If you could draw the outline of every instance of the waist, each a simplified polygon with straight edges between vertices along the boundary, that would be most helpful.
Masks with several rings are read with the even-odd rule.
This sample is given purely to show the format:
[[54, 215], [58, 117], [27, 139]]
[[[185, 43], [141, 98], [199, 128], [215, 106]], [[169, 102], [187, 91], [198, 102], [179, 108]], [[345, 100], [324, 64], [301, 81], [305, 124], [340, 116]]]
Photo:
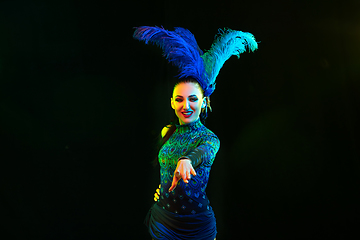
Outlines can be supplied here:
[[210, 203], [205, 193], [200, 195], [199, 193], [198, 198], [194, 197], [190, 197], [186, 195], [166, 194], [161, 194], [160, 197], [159, 201], [157, 203], [158, 206], [170, 212], [177, 214], [186, 215], [202, 213], [209, 210], [210, 208]]

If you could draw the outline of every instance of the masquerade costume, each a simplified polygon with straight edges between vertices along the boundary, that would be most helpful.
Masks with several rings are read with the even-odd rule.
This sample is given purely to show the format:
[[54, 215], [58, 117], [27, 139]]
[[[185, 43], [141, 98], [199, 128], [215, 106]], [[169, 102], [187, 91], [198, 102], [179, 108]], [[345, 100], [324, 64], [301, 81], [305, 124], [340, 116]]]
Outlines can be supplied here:
[[[205, 191], [209, 177], [211, 166], [214, 160], [220, 145], [219, 140], [216, 135], [204, 126], [199, 119], [187, 125], [176, 125], [176, 130], [162, 147], [159, 152], [159, 157], [161, 181], [160, 198], [158, 202], [153, 206], [148, 215], [146, 223], [149, 227], [150, 235], [155, 239], [214, 239], [216, 235], [216, 227], [214, 214], [211, 208]], [[176, 188], [170, 193], [168, 191], [172, 183], [173, 176], [179, 158], [186, 156], [191, 160], [197, 175], [191, 177], [191, 180], [187, 184], [180, 180]]]
[[[153, 239], [165, 239], [178, 240], [182, 239], [213, 240], [216, 236], [216, 220], [205, 191], [208, 181], [211, 168], [220, 144], [218, 137], [201, 123], [199, 119], [186, 125], [176, 125], [176, 130], [164, 144], [160, 150], [158, 156], [160, 165], [161, 185], [159, 201], [148, 212], [145, 222]], [[161, 47], [167, 60], [179, 68], [179, 78], [193, 78], [198, 82], [204, 91], [204, 97], [208, 97], [215, 91], [215, 81], [218, 74], [225, 61], [233, 55], [238, 56], [248, 48], [252, 51], [257, 50], [257, 44], [252, 34], [228, 29], [220, 30], [218, 35], [209, 51], [204, 53], [199, 47], [193, 35], [189, 30], [182, 28], [175, 28], [175, 31], [169, 31], [159, 27], [149, 27], [145, 26], [136, 28], [134, 35], [136, 39], [156, 44]], [[178, 160], [183, 157], [190, 159], [191, 163], [197, 174], [187, 184], [180, 180], [176, 188], [170, 194], [168, 190], [172, 183], [173, 176]]]

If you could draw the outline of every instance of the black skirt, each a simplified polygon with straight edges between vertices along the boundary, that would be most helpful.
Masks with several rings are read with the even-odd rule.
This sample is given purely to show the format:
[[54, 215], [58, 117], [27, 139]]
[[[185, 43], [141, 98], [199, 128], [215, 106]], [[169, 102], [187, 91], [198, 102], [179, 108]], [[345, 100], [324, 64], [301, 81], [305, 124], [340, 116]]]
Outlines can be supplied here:
[[149, 211], [146, 217], [144, 222], [148, 229], [151, 236], [154, 240], [186, 240], [190, 239], [203, 240], [213, 240], [216, 236], [217, 232], [216, 227], [216, 221], [214, 213], [211, 207], [207, 211], [197, 214], [185, 215], [181, 215], [170, 212], [162, 208], [155, 203]]

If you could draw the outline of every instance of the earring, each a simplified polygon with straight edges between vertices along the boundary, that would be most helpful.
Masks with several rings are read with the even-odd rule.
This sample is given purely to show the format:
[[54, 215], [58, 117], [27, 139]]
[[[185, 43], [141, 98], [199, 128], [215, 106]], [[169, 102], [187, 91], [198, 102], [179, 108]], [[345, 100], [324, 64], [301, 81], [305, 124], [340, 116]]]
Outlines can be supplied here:
[[209, 98], [205, 97], [202, 104], [202, 108], [206, 108], [207, 106], [208, 99]]
[[212, 112], [212, 109], [210, 103], [210, 98], [209, 95], [206, 99], [206, 107], [209, 108], [210, 112]]

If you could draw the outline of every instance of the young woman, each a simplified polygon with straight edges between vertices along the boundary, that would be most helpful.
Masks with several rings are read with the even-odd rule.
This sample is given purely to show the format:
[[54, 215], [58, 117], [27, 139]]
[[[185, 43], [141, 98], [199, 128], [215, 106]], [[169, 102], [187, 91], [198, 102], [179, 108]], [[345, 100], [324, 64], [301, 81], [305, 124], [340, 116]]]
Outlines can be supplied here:
[[[207, 103], [200, 85], [194, 79], [185, 79], [178, 82], [174, 88], [171, 100], [171, 106], [174, 110], [179, 122], [175, 125], [176, 129], [172, 134], [168, 132], [171, 127], [165, 127], [162, 133], [163, 137], [167, 137], [168, 139], [159, 151], [159, 157], [161, 181], [160, 195], [159, 199], [149, 212], [146, 223], [149, 228], [150, 234], [154, 239], [214, 239], [216, 235], [216, 220], [205, 191], [209, 177], [211, 166], [214, 160], [220, 144], [219, 140], [215, 134], [208, 129], [201, 123], [200, 114], [205, 112], [205, 108]], [[166, 136], [167, 133], [172, 136]]]
[[164, 143], [159, 152], [158, 156], [160, 167], [160, 187], [158, 199], [148, 213], [145, 222], [151, 236], [155, 240], [161, 239], [178, 240], [186, 239], [207, 240], [212, 240], [216, 238], [216, 220], [205, 191], [207, 186], [211, 168], [220, 145], [219, 138], [202, 124], [207, 116], [207, 108], [211, 110], [209, 97], [215, 89], [215, 79], [224, 62], [232, 55], [238, 55], [244, 51], [246, 46], [253, 50], [257, 49], [257, 43], [251, 34], [228, 29], [220, 32], [220, 35], [209, 51], [203, 53], [198, 46], [194, 37], [189, 30], [175, 27], [175, 31], [168, 31], [162, 28], [154, 27], [140, 27], [135, 30], [134, 37], [147, 43], [152, 42], [160, 46], [164, 51], [165, 57], [171, 62], [178, 66], [180, 71], [179, 80], [175, 85], [171, 100], [171, 106], [174, 110], [179, 122], [162, 130], [162, 135]]

